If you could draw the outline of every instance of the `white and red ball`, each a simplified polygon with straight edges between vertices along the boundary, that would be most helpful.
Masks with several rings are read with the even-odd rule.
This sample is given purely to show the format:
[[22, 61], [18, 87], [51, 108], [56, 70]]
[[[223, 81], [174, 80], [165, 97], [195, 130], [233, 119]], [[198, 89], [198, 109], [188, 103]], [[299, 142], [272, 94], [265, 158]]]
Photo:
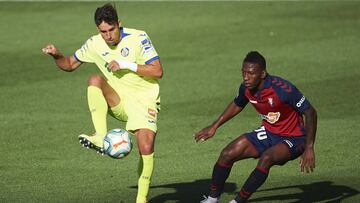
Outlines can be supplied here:
[[116, 159], [120, 159], [128, 155], [130, 152], [133, 146], [131, 134], [127, 131], [123, 129], [111, 129], [106, 135], [104, 139], [104, 144], [103, 146], [105, 154], [109, 155], [111, 157]]

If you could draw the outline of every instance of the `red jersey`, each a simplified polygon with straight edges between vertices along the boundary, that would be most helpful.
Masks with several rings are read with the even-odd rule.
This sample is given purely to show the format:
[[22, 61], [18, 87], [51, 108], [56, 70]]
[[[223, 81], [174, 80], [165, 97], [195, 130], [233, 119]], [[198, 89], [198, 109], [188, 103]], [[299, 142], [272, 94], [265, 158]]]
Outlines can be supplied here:
[[305, 135], [304, 120], [303, 122], [302, 114], [310, 105], [309, 101], [304, 96], [292, 83], [279, 77], [267, 75], [265, 79], [263, 88], [253, 93], [241, 83], [238, 96], [234, 100], [235, 104], [241, 107], [245, 107], [249, 101], [254, 106], [262, 119], [262, 125], [270, 132], [282, 136], [301, 136]]

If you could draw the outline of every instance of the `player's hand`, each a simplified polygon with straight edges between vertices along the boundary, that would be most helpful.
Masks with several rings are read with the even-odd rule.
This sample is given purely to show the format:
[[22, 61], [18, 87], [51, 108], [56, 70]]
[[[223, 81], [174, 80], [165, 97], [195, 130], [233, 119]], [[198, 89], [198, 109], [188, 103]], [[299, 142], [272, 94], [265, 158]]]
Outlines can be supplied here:
[[313, 147], [306, 147], [304, 152], [302, 156], [300, 158], [300, 163], [301, 173], [304, 173], [306, 170], [306, 173], [313, 172], [315, 167], [315, 155]]
[[216, 131], [216, 127], [215, 129], [213, 126], [209, 126], [205, 128], [195, 134], [194, 137], [196, 141], [196, 142], [201, 141], [205, 141], [210, 138], [211, 138], [215, 135]]
[[45, 54], [52, 55], [50, 56], [55, 56], [59, 55], [59, 53], [56, 47], [52, 44], [48, 44], [48, 45], [43, 48], [42, 47], [42, 52]]
[[138, 68], [138, 65], [136, 63], [124, 61], [116, 60], [114, 60], [110, 62], [107, 67], [109, 71], [115, 72], [116, 71], [126, 69], [130, 70], [134, 72], [137, 72]]
[[107, 67], [108, 71], [113, 72], [115, 72], [121, 69], [121, 68], [118, 62], [114, 60], [111, 61], [111, 62], [107, 64]]

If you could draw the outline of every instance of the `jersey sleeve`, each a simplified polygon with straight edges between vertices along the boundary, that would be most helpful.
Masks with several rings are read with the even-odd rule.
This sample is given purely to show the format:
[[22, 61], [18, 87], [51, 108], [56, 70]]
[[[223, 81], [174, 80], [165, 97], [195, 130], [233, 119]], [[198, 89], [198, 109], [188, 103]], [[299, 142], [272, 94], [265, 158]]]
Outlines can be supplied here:
[[148, 64], [157, 59], [159, 59], [159, 57], [148, 35], [144, 32], [143, 32], [139, 34], [138, 39], [138, 45], [137, 50], [138, 48], [136, 62], [138, 64]]
[[286, 88], [281, 88], [280, 91], [280, 99], [284, 101], [283, 102], [290, 104], [294, 109], [300, 113], [302, 113], [307, 109], [310, 107], [310, 103], [306, 98], [294, 85], [287, 81], [286, 80], [284, 87], [286, 86]]
[[94, 50], [92, 48], [93, 43], [94, 43], [92, 38], [89, 38], [82, 46], [82, 47], [77, 50], [74, 54], [74, 56], [78, 61], [83, 62], [93, 63], [94, 62], [94, 58], [96, 54]]
[[234, 102], [237, 106], [241, 107], [245, 107], [248, 103], [249, 101], [247, 97], [245, 95], [245, 90], [246, 90], [244, 85], [242, 83], [239, 88], [239, 90], [238, 95], [234, 98]]

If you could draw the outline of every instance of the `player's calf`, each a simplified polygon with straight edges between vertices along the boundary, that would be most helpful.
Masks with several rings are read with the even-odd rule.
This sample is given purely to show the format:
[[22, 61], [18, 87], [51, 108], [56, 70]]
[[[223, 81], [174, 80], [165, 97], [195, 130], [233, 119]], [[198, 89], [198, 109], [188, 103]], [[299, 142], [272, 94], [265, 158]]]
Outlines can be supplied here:
[[247, 201], [250, 197], [266, 180], [268, 176], [269, 171], [268, 169], [257, 166], [253, 172], [251, 174], [246, 181], [238, 194], [234, 199], [236, 203], [243, 203]]

